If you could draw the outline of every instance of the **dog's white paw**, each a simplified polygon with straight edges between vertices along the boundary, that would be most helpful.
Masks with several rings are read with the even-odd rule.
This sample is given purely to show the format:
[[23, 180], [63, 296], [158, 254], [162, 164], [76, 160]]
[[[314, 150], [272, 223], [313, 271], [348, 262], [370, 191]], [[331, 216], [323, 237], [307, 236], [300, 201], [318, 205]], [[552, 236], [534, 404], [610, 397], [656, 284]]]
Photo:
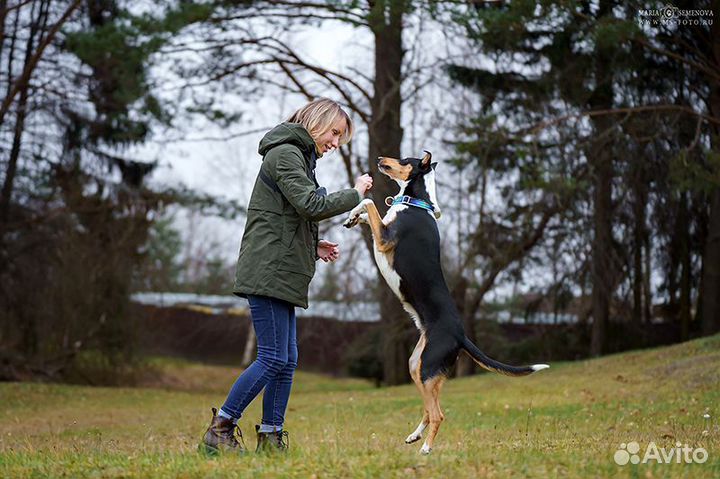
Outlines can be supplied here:
[[343, 227], [350, 228], [360, 223], [368, 223], [367, 218], [368, 219], [366, 207], [368, 204], [372, 203], [372, 199], [367, 198], [350, 211], [348, 219], [343, 223]]
[[352, 228], [358, 224], [360, 215], [363, 211], [363, 207], [362, 203], [351, 210], [347, 219], [342, 225], [347, 228]]
[[360, 215], [358, 214], [352, 215], [351, 213], [351, 216], [342, 224], [346, 228], [351, 228], [355, 226], [359, 223]]
[[432, 449], [426, 444], [424, 444], [420, 450], [420, 454], [425, 455], [431, 454], [430, 453]]
[[409, 444], [413, 443], [419, 440], [422, 436], [419, 434], [418, 434], [412, 433], [414, 434], [410, 434], [405, 440], [406, 443]]

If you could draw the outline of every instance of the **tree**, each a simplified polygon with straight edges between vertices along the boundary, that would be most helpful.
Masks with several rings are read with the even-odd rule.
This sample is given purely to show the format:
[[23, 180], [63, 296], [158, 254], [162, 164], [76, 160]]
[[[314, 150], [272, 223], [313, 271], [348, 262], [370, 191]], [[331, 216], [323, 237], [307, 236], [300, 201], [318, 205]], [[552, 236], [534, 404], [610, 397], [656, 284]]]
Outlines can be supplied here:
[[[710, 208], [708, 233], [703, 254], [702, 301], [702, 312], [703, 332], [708, 335], [720, 332], [720, 182], [716, 182], [710, 193]], [[713, 119], [711, 140], [712, 156], [715, 162], [715, 172], [720, 171], [717, 164], [720, 153], [720, 26], [716, 19], [710, 28], [702, 28], [693, 31], [695, 41], [693, 50], [688, 52], [692, 59], [696, 55], [700, 57], [701, 65], [696, 69], [710, 85], [710, 94], [706, 97], [709, 116]], [[720, 2], [713, 1], [704, 3], [714, 12], [714, 19], [720, 18]]]

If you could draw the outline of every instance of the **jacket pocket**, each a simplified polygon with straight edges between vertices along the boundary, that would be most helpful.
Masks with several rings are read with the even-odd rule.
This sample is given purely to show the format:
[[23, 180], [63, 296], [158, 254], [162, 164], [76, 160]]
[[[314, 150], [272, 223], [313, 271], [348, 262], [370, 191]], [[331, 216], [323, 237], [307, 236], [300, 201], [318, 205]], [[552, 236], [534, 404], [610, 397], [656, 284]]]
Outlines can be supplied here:
[[283, 229], [281, 239], [282, 242], [285, 247], [292, 249], [292, 245], [296, 238], [298, 229], [300, 225], [299, 218], [290, 216], [283, 216]]
[[307, 222], [295, 217], [286, 221], [287, 225], [286, 232], [283, 236], [283, 245], [286, 249], [278, 269], [299, 273], [311, 277], [315, 274], [315, 258], [311, 251], [313, 247], [311, 233], [307, 226]]

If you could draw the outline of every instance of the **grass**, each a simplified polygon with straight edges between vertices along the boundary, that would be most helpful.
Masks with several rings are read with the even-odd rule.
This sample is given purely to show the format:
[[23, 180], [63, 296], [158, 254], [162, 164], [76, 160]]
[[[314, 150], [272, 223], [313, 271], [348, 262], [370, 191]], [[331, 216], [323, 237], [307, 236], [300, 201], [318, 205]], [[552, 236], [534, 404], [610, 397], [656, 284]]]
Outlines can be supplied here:
[[[196, 445], [210, 419], [210, 407], [220, 405], [238, 369], [156, 359], [154, 366], [158, 373], [145, 388], [97, 388], [50, 384], [0, 383], [0, 477], [125, 477], [132, 478], [163, 477], [197, 478], [253, 477], [443, 477], [669, 477], [720, 478], [720, 335], [665, 348], [626, 353], [589, 361], [552, 364], [552, 368], [527, 378], [509, 378], [490, 374], [448, 381], [443, 391], [442, 403], [446, 418], [430, 456], [419, 456], [420, 442], [407, 446], [403, 441], [420, 420], [421, 402], [413, 385], [376, 389], [366, 382], [349, 379], [334, 379], [298, 371], [286, 421], [292, 451], [285, 457], [258, 456], [207, 458], [196, 454]], [[618, 466], [612, 458], [621, 443], [639, 442], [642, 454], [650, 441], [669, 450], [678, 442], [708, 451], [705, 464], [645, 464]], [[241, 421], [247, 445], [254, 449], [254, 424], [260, 417], [260, 400], [254, 401]]]

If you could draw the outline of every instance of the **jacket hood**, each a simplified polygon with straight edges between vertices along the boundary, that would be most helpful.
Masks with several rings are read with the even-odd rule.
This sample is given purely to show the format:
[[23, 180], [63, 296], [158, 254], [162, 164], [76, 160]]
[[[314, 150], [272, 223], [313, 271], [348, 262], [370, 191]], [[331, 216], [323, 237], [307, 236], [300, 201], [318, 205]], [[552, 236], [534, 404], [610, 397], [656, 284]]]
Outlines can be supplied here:
[[259, 154], [264, 156], [271, 148], [283, 144], [292, 144], [298, 146], [302, 151], [309, 152], [315, 150], [315, 142], [305, 128], [301, 124], [285, 122], [276, 126], [265, 135], [260, 142], [258, 150]]

